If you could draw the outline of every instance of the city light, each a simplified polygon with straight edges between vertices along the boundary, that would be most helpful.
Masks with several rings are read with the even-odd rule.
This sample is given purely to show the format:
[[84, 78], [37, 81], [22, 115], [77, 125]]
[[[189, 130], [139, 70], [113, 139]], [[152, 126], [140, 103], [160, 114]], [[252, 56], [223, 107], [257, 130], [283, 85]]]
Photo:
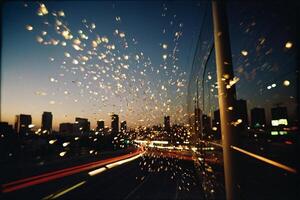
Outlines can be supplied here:
[[58, 140], [54, 139], [56, 140], [51, 140], [50, 139], [49, 144], [53, 144]]
[[28, 124], [28, 128], [32, 128], [36, 126], [34, 124], [30, 124], [29, 126]]
[[293, 45], [292, 42], [289, 41], [285, 43], [285, 48], [289, 49], [292, 48]]
[[62, 152], [61, 153], [60, 151], [59, 156], [63, 157], [67, 152], [65, 151]]
[[241, 53], [243, 56], [247, 56], [248, 54], [249, 53], [245, 50], [242, 50]]
[[65, 142], [61, 145], [64, 147], [68, 146], [70, 143], [71, 142]]
[[283, 85], [285, 86], [289, 86], [290, 85], [290, 81], [288, 80], [284, 80]]

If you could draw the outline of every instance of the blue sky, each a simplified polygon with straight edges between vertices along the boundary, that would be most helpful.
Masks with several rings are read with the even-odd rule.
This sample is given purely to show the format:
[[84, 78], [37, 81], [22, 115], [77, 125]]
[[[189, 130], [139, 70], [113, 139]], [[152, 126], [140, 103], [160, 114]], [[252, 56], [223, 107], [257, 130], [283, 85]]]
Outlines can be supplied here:
[[[172, 123], [184, 122], [187, 115], [187, 84], [191, 73], [193, 79], [202, 74], [203, 67], [201, 63], [207, 53], [212, 40], [212, 28], [210, 8], [202, 1], [163, 2], [155, 1], [126, 2], [66, 1], [62, 2], [53, 1], [45, 3], [48, 13], [38, 17], [37, 12], [41, 5], [37, 2], [25, 4], [21, 2], [6, 2], [3, 9], [2, 80], [2, 120], [13, 123], [15, 115], [20, 113], [31, 114], [35, 124], [39, 127], [42, 111], [53, 111], [55, 128], [60, 122], [73, 122], [76, 116], [90, 118], [93, 127], [98, 119], [104, 119], [110, 126], [110, 114], [113, 112], [120, 115], [120, 120], [127, 120], [129, 126], [158, 124], [163, 122], [163, 115], [170, 115]], [[229, 29], [230, 33], [235, 74], [240, 79], [237, 85], [238, 98], [248, 99], [248, 109], [257, 106], [266, 108], [268, 117], [270, 107], [279, 103], [289, 107], [290, 114], [295, 112], [295, 51], [284, 47], [286, 43], [294, 41], [294, 28], [287, 14], [290, 8], [275, 4], [268, 6], [262, 3], [258, 4], [231, 2], [228, 6]], [[205, 10], [208, 9], [200, 44], [202, 48], [198, 55], [195, 70], [191, 72], [194, 53]], [[210, 81], [206, 80], [206, 94], [216, 81], [214, 57], [214, 52], [207, 67], [207, 73], [213, 77]], [[209, 112], [208, 106], [212, 106], [212, 110], [217, 109], [217, 90], [213, 89], [210, 96], [206, 95], [206, 101], [212, 103], [206, 105], [205, 112]], [[74, 36], [71, 40], [65, 40], [56, 28], [58, 19], [62, 24], [60, 28], [67, 27]], [[103, 42], [93, 49], [90, 44], [97, 36], [109, 38], [109, 43]], [[77, 36], [85, 46], [83, 51], [76, 51], [72, 46]], [[44, 45], [52, 39], [58, 41], [58, 45]], [[96, 58], [103, 53], [110, 59], [105, 63], [105, 58], [101, 59]], [[82, 39], [79, 30], [83, 30], [89, 39]], [[60, 11], [64, 11], [65, 17], [53, 16]], [[283, 80], [289, 80], [291, 84], [287, 87], [283, 85]], [[37, 42], [36, 36], [44, 38], [42, 43]], [[116, 49], [109, 51], [107, 46], [115, 45]], [[25, 29], [27, 25], [33, 26], [32, 32]], [[269, 90], [266, 87], [275, 83], [276, 87]], [[85, 56], [89, 57], [85, 64], [81, 59]], [[247, 56], [242, 56], [241, 51], [247, 51]], [[191, 92], [193, 98], [195, 91], [195, 86]], [[42, 35], [42, 31], [47, 31], [46, 36]], [[124, 33], [126, 37], [121, 37], [119, 33]], [[67, 46], [62, 46], [62, 42], [66, 42]], [[80, 63], [74, 65], [74, 59]], [[93, 23], [97, 26], [91, 29]], [[66, 53], [72, 55], [67, 58]], [[124, 47], [127, 41], [128, 48]], [[188, 102], [193, 102], [191, 97]], [[43, 23], [48, 21], [49, 25]]]

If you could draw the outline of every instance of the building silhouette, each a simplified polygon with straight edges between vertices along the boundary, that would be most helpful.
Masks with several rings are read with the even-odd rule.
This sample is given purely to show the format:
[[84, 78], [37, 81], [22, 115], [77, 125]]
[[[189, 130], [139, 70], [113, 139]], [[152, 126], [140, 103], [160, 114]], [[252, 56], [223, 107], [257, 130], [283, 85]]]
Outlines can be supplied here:
[[245, 130], [248, 126], [248, 118], [247, 105], [247, 101], [242, 99], [240, 99], [236, 101], [236, 105], [234, 109], [236, 114], [236, 118], [242, 120], [240, 124], [237, 125], [239, 126], [237, 126], [239, 130]]
[[43, 112], [42, 117], [42, 123], [41, 130], [42, 128], [42, 133], [51, 134], [52, 132], [52, 123], [53, 117], [51, 112]]
[[220, 127], [220, 122], [221, 124], [220, 119], [220, 110], [219, 109], [215, 111], [214, 112], [213, 126], [217, 128], [219, 131]]
[[251, 127], [254, 128], [264, 128], [266, 126], [266, 122], [265, 109], [263, 108], [254, 108], [252, 109], [251, 110]]
[[198, 137], [202, 138], [202, 116], [201, 118], [202, 114], [202, 111], [199, 106], [199, 89], [198, 80], [197, 78], [196, 85], [196, 89], [197, 87], [195, 101], [194, 118], [194, 130], [196, 138], [197, 140], [198, 138]]
[[202, 114], [202, 118], [203, 130], [204, 135], [208, 135], [211, 131], [211, 118], [208, 116], [204, 114], [203, 116]]
[[75, 119], [75, 126], [76, 132], [85, 133], [86, 133], [90, 131], [90, 122], [87, 120], [89, 119], [77, 117]]
[[215, 111], [214, 112], [214, 118], [212, 122], [212, 127], [213, 125], [212, 129], [214, 132], [214, 138], [219, 139], [221, 138], [221, 125], [220, 114], [220, 110], [219, 109]]
[[202, 110], [200, 108], [196, 107], [194, 111], [194, 115], [195, 119], [194, 124], [195, 134], [196, 132], [197, 136], [200, 136], [202, 133], [202, 118], [201, 120], [202, 116], [201, 118], [202, 114]]
[[122, 121], [120, 127], [121, 125], [121, 132], [126, 132], [127, 130], [127, 125], [126, 121]]
[[112, 116], [111, 114], [111, 130], [112, 134], [117, 134], [119, 131], [119, 116], [117, 114], [113, 114]]
[[99, 120], [98, 122], [97, 120], [97, 126], [96, 131], [104, 131], [105, 125], [103, 120]]
[[31, 115], [21, 114], [16, 116], [15, 129], [18, 134], [21, 135], [29, 134], [30, 130], [29, 125], [32, 124], [32, 119]]
[[0, 122], [0, 134], [1, 138], [3, 134], [5, 136], [8, 135], [12, 135], [13, 131], [13, 126], [9, 124], [7, 123], [9, 122]]
[[287, 126], [288, 124], [288, 116], [287, 109], [286, 107], [282, 107], [278, 106], [279, 107], [271, 108], [271, 115], [272, 119], [271, 122], [272, 126]]
[[166, 132], [170, 132], [171, 127], [170, 124], [170, 116], [165, 116], [164, 119], [164, 129]]
[[74, 128], [75, 128], [73, 123], [61, 123], [59, 126], [59, 132], [62, 134], [66, 134], [70, 135], [74, 134]]

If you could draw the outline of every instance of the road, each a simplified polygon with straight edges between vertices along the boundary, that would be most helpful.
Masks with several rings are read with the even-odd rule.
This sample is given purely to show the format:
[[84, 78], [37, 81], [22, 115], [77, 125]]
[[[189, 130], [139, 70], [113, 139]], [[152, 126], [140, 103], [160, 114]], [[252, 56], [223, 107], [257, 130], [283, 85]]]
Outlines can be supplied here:
[[[203, 193], [201, 190], [200, 181], [197, 177], [192, 160], [160, 156], [143, 152], [138, 152], [135, 154], [131, 154], [119, 159], [120, 156], [114, 161], [108, 159], [100, 161], [100, 164], [88, 165], [70, 169], [56, 174], [47, 174], [43, 177], [39, 177], [31, 180], [27, 180], [3, 187], [2, 199], [54, 199], [58, 198], [65, 199], [203, 199]], [[17, 188], [20, 184], [27, 187], [21, 188]]]

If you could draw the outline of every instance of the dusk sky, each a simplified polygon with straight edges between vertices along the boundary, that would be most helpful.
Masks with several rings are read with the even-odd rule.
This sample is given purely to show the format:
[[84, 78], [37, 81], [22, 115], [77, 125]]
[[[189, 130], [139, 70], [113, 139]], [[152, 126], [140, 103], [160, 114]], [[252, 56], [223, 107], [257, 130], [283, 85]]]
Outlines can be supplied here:
[[[204, 2], [145, 2], [79, 2], [58, 2], [54, 1], [45, 3], [45, 7], [37, 3], [8, 2], [4, 4], [2, 30], [2, 82], [1, 87], [2, 121], [14, 122], [15, 114], [32, 114], [34, 124], [39, 127], [43, 110], [53, 112], [55, 129], [61, 122], [74, 122], [76, 117], [84, 117], [90, 119], [94, 128], [96, 120], [103, 119], [110, 127], [110, 113], [120, 114], [120, 120], [126, 120], [129, 126], [163, 123], [163, 115], [170, 115], [172, 123], [185, 122], [187, 115], [187, 87], [191, 75], [193, 81], [199, 73], [201, 78], [203, 66], [199, 65], [208, 51], [212, 40], [211, 8]], [[293, 44], [295, 29], [289, 19], [272, 14], [274, 10], [281, 11], [280, 6], [276, 5], [266, 8], [264, 4], [249, 5], [247, 10], [237, 3], [230, 3], [228, 11], [234, 68], [236, 77], [240, 80], [236, 83], [238, 98], [248, 99], [248, 109], [257, 106], [269, 109], [279, 103], [289, 107], [290, 114], [294, 115], [295, 101], [295, 52], [293, 46], [286, 49], [286, 44]], [[203, 18], [206, 22], [202, 30], [201, 50], [197, 56], [198, 69], [192, 70], [192, 62]], [[214, 52], [206, 71], [212, 77], [207, 82], [206, 89], [216, 82]], [[217, 91], [214, 89], [209, 100], [212, 111], [217, 108]], [[274, 23], [265, 26], [266, 21]], [[206, 104], [205, 113], [209, 110]], [[288, 8], [281, 12], [289, 12]], [[289, 80], [289, 85], [283, 83]], [[193, 99], [188, 99], [190, 105]], [[206, 19], [204, 14], [207, 8]], [[268, 89], [273, 84], [274, 88]]]

